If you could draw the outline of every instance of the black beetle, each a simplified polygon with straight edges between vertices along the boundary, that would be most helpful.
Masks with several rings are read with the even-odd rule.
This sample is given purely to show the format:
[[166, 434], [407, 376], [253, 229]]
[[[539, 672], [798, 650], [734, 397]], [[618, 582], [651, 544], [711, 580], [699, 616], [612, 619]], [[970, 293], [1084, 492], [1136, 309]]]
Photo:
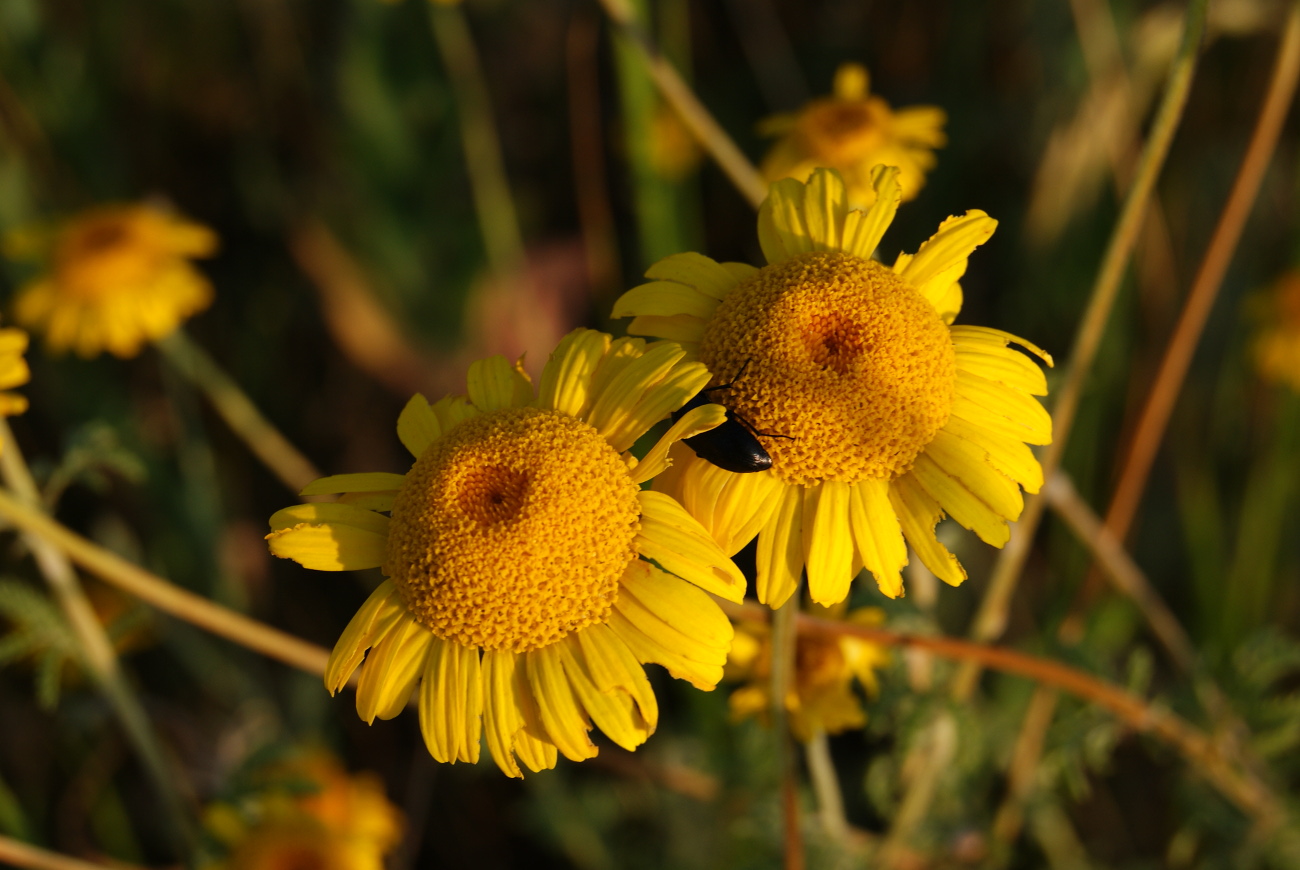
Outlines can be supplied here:
[[[772, 457], [758, 440], [757, 436], [793, 439], [789, 436], [760, 433], [743, 417], [728, 408], [725, 421], [718, 427], [683, 440], [700, 458], [732, 473], [750, 473], [764, 471], [771, 467]], [[733, 379], [727, 383], [702, 390], [672, 415], [674, 423], [690, 410], [710, 403], [709, 393], [729, 388], [740, 379], [749, 363], [748, 359]]]

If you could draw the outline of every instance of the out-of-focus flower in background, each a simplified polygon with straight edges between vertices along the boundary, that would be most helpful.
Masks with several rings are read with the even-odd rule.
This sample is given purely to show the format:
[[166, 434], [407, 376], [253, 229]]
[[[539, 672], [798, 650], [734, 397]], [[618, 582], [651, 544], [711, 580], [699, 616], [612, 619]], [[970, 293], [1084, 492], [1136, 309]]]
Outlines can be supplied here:
[[17, 322], [42, 334], [49, 349], [57, 354], [71, 349], [84, 358], [94, 357], [106, 350], [123, 359], [138, 354], [144, 343], [169, 335], [181, 322], [210, 305], [213, 294], [211, 284], [189, 260], [214, 254], [218, 238], [212, 230], [151, 203], [103, 205], [84, 211], [55, 228], [32, 228], [11, 233], [4, 242], [8, 257], [41, 261], [45, 270], [21, 289], [14, 305]]
[[1026, 445], [1051, 442], [1051, 418], [1034, 397], [1048, 391], [1043, 371], [1016, 344], [1050, 363], [1052, 358], [1025, 340], [997, 329], [951, 325], [963, 302], [959, 284], [971, 252], [992, 235], [997, 222], [978, 209], [946, 220], [915, 255], [901, 253], [892, 268], [871, 259], [900, 202], [899, 169], [881, 166], [872, 174], [877, 196], [868, 211], [849, 210], [844, 183], [835, 171], [818, 169], [807, 184], [789, 179], [774, 184], [759, 213], [758, 234], [768, 265], [720, 264], [696, 253], [668, 256], [646, 272], [654, 281], [628, 291], [615, 303], [614, 317], [635, 317], [627, 331], [679, 341], [714, 373], [715, 383], [735, 382], [713, 395], [757, 431], [772, 460], [770, 471], [733, 475], [678, 445], [672, 468], [655, 482], [709, 528], [725, 552], [734, 553], [758, 535], [757, 588], [759, 600], [778, 608], [796, 590], [806, 566], [810, 598], [826, 606], [845, 599], [862, 565], [871, 570], [883, 594], [900, 596], [908, 543], [931, 572], [954, 586], [965, 580], [965, 570], [935, 536], [935, 524], [947, 513], [990, 545], [1003, 547], [1024, 505], [1020, 487], [1035, 493], [1043, 483], [1040, 465]]
[[0, 332], [0, 415], [9, 416], [23, 413], [29, 407], [27, 398], [18, 394], [6, 391], [27, 383], [30, 379], [30, 371], [24, 355], [30, 339], [25, 331], [15, 328], [2, 328]]
[[322, 751], [312, 751], [289, 760], [272, 763], [253, 773], [250, 789], [207, 806], [204, 816], [204, 829], [217, 854], [199, 865], [204, 870], [383, 870], [384, 858], [399, 843], [404, 825], [401, 812], [387, 800], [381, 780], [370, 772], [350, 775], [334, 757]]
[[835, 76], [832, 95], [812, 100], [796, 113], [777, 115], [765, 120], [759, 127], [762, 134], [779, 137], [761, 164], [761, 172], [769, 182], [791, 177], [806, 182], [816, 167], [838, 169], [846, 183], [851, 204], [865, 207], [874, 203], [875, 194], [871, 181], [871, 169], [879, 164], [897, 166], [903, 202], [915, 198], [925, 183], [925, 175], [936, 164], [934, 149], [944, 147], [946, 114], [940, 107], [920, 105], [894, 110], [883, 98], [869, 94], [869, 77], [866, 68], [853, 63], [841, 65]]
[[271, 517], [270, 550], [319, 571], [382, 568], [388, 577], [352, 619], [334, 649], [324, 677], [331, 693], [343, 687], [365, 658], [357, 689], [357, 711], [367, 722], [400, 714], [418, 687], [420, 725], [435, 760], [478, 762], [481, 731], [498, 766], [510, 776], [522, 776], [515, 757], [534, 772], [555, 766], [558, 751], [576, 762], [598, 754], [587, 733], [594, 723], [617, 744], [632, 751], [655, 731], [659, 708], [642, 665], [652, 661], [707, 691], [720, 680], [733, 629], [706, 591], [739, 602], [746, 579], [697, 522], [669, 497], [639, 487], [665, 468], [670, 444], [723, 422], [723, 408], [710, 404], [684, 414], [639, 462], [627, 451], [650, 427], [687, 402], [708, 380], [708, 372], [671, 341], [653, 345], [579, 328], [563, 340], [546, 365], [537, 392], [522, 371], [498, 355], [470, 367], [467, 396], [448, 397], [432, 405], [417, 394], [398, 418], [398, 436], [416, 460], [408, 474], [352, 474], [323, 478], [304, 489], [303, 494], [342, 494], [340, 503], [299, 504]]
[[1253, 341], [1252, 352], [1256, 369], [1262, 378], [1288, 387], [1295, 392], [1300, 392], [1300, 270], [1290, 270], [1278, 279], [1260, 306], [1260, 326]]
[[[849, 635], [836, 637], [801, 633], [797, 639], [794, 676], [785, 701], [791, 731], [800, 740], [806, 742], [819, 733], [832, 734], [863, 727], [868, 719], [853, 685], [856, 680], [871, 698], [879, 692], [876, 670], [888, 665], [891, 652], [886, 648]], [[771, 708], [771, 637], [768, 623], [744, 623], [738, 624], [726, 670], [726, 677], [731, 680], [742, 680], [746, 683], [732, 692], [729, 702], [734, 720], [754, 716], [766, 720]], [[862, 626], [879, 626], [886, 618], [880, 608], [866, 607], [847, 612], [847, 602], [829, 608], [813, 604], [807, 611], [811, 616], [840, 620]]]

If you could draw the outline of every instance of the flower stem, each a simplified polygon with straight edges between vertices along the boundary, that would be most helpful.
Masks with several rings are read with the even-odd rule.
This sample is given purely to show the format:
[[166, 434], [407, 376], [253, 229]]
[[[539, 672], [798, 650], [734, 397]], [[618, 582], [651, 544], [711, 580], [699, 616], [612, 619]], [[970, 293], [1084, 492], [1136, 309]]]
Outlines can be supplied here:
[[323, 674], [328, 657], [328, 651], [178, 587], [82, 537], [39, 511], [0, 490], [0, 514], [31, 536], [33, 540], [62, 557], [66, 556], [101, 579], [171, 615], [267, 656], [310, 673]]
[[426, 4], [431, 29], [453, 89], [467, 171], [481, 233], [491, 270], [501, 280], [518, 272], [525, 263], [524, 246], [500, 148], [500, 140], [492, 114], [491, 102], [480, 60], [462, 5], [431, 2]]
[[[160, 741], [121, 669], [115, 652], [65, 553], [45, 538], [19, 523], [14, 523], [28, 533], [25, 538], [39, 569], [59, 604], [77, 641], [83, 664], [113, 710], [135, 751], [143, 763], [162, 801], [174, 845], [184, 853], [193, 837], [189, 814], [173, 777], [174, 773], [162, 755]], [[6, 419], [0, 416], [0, 474], [17, 497], [0, 494], [17, 512], [57, 525], [42, 512], [40, 494]]]
[[776, 745], [777, 761], [781, 779], [781, 800], [784, 840], [784, 870], [801, 870], [804, 864], [794, 756], [789, 728], [787, 699], [793, 687], [797, 641], [797, 619], [799, 615], [799, 599], [797, 594], [792, 596], [772, 615], [771, 708], [772, 729]]
[[757, 208], [767, 195], [767, 186], [754, 166], [698, 99], [676, 70], [662, 54], [636, 20], [634, 9], [627, 0], [599, 0], [611, 21], [644, 64], [651, 78], [665, 99], [678, 114], [685, 125], [751, 205]]
[[47, 850], [0, 834], [0, 862], [27, 870], [139, 870], [133, 866], [116, 860], [110, 865], [89, 862]]
[[804, 746], [809, 778], [817, 799], [817, 808], [825, 834], [837, 843], [842, 844], [847, 840], [849, 833], [838, 777], [830, 751], [827, 734], [819, 729]]
[[243, 440], [258, 459], [296, 494], [309, 483], [322, 476], [319, 470], [270, 423], [233, 379], [197, 344], [179, 329], [155, 343], [173, 367], [209, 398], [218, 413], [237, 436]]
[[[1233, 186], [1203, 258], [1141, 414], [1105, 519], [1105, 527], [1121, 542], [1127, 537], [1175, 404], [1211, 310], [1274, 153], [1284, 120], [1290, 109], [1300, 75], [1300, 4], [1292, 3], [1277, 53], [1270, 84]], [[1081, 605], [1097, 593], [1096, 585], [1088, 582], [1080, 592]]]
[[[1044, 476], [1049, 479], [1061, 463], [1078, 408], [1142, 224], [1143, 218], [1187, 101], [1205, 25], [1208, 0], [1191, 0], [1187, 9], [1182, 40], [1171, 67], [1169, 79], [1120, 216], [1112, 232], [1077, 333], [1074, 348], [1053, 408], [1053, 439], [1042, 459]], [[971, 625], [970, 637], [981, 642], [996, 639], [1005, 629], [1010, 602], [1044, 510], [1042, 494], [1029, 496], [1011, 541], [999, 555], [983, 599]], [[965, 662], [953, 679], [952, 694], [958, 700], [968, 699], [977, 685], [980, 669], [977, 663]]]

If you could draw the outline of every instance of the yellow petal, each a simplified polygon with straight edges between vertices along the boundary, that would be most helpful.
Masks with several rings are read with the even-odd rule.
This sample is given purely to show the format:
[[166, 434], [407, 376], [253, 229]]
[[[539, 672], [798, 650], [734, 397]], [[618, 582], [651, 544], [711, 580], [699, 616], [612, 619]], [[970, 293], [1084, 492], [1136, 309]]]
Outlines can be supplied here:
[[867, 570], [871, 570], [881, 592], [892, 599], [903, 595], [902, 567], [908, 563], [907, 550], [898, 518], [888, 499], [889, 484], [886, 480], [862, 480], [851, 487], [849, 510], [850, 527], [855, 541], [858, 555]]
[[[612, 378], [594, 393], [591, 409], [584, 418], [595, 428], [620, 452], [630, 446], [635, 439], [627, 440], [626, 435], [631, 428], [630, 419], [636, 403], [651, 386], [664, 380], [684, 355], [679, 345], [672, 342], [661, 342], [625, 366]], [[698, 364], [699, 371], [694, 373], [696, 381], [701, 378], [707, 383], [708, 371]]]
[[934, 501], [959, 524], [973, 531], [985, 542], [996, 547], [1002, 547], [1009, 540], [1010, 530], [1005, 519], [987, 505], [958, 480], [936, 465], [928, 455], [923, 454], [917, 458], [910, 475], [924, 487]]
[[1054, 361], [1051, 355], [1029, 341], [1004, 331], [989, 327], [965, 325], [959, 325], [952, 328], [953, 341], [968, 344], [982, 343], [1002, 347], [1014, 344], [1024, 348], [1041, 359], [1049, 367], [1054, 367]]
[[1009, 348], [996, 348], [988, 346], [972, 346], [954, 341], [957, 366], [961, 369], [1021, 391], [1038, 396], [1047, 395], [1047, 384], [1044, 372], [1025, 355]]
[[655, 424], [666, 418], [693, 398], [708, 382], [711, 376], [703, 364], [696, 362], [681, 362], [676, 365], [659, 381], [634, 394], [640, 397], [634, 406], [621, 415], [615, 415], [602, 432], [613, 448], [620, 453], [628, 449]]
[[554, 409], [573, 416], [580, 416], [588, 404], [593, 374], [608, 350], [612, 339], [609, 335], [594, 330], [576, 329], [563, 338], [545, 366], [540, 381], [537, 403], [539, 407]]
[[[1016, 520], [1023, 509], [1023, 498], [1016, 483], [987, 462], [985, 452], [973, 443], [960, 438], [951, 432], [940, 429], [923, 453], [948, 475], [954, 478], [999, 516], [1008, 520]], [[943, 500], [939, 499], [941, 505], [947, 510]]]
[[845, 219], [848, 213], [847, 194], [842, 178], [837, 174], [825, 169], [814, 171], [805, 186], [803, 216], [814, 251], [842, 251], [842, 238]]
[[603, 692], [619, 691], [628, 694], [636, 703], [650, 734], [657, 727], [658, 716], [657, 699], [641, 664], [627, 646], [607, 624], [594, 624], [574, 634], [581, 649], [588, 673], [595, 687]]
[[345, 504], [370, 511], [381, 512], [390, 512], [398, 491], [387, 491], [385, 492], [359, 493], [346, 493], [339, 495], [338, 504]]
[[975, 422], [982, 422], [987, 418], [983, 416], [973, 416], [967, 413], [965, 402], [971, 403], [986, 414], [1003, 417], [1021, 430], [1020, 439], [1030, 444], [1049, 444], [1052, 437], [1052, 424], [1051, 417], [1039, 402], [1026, 394], [959, 368], [957, 372], [953, 413]]
[[386, 536], [390, 525], [389, 517], [353, 505], [338, 503], [313, 503], [292, 506], [279, 510], [268, 521], [273, 532], [303, 524], [325, 524], [348, 525]]
[[849, 484], [835, 481], [825, 481], [818, 485], [804, 490], [802, 525], [802, 545], [808, 580], [809, 595], [815, 602], [825, 605], [834, 604], [847, 598], [853, 577], [852, 568], [854, 546], [848, 520], [850, 489]]
[[589, 737], [591, 724], [581, 710], [564, 669], [557, 644], [524, 653], [527, 676], [548, 736], [562, 754], [574, 762], [597, 756], [598, 750]]
[[469, 399], [479, 410], [484, 412], [503, 409], [525, 404], [531, 399], [531, 388], [521, 374], [504, 356], [497, 355], [471, 363], [467, 383]]
[[645, 315], [669, 316], [683, 314], [707, 320], [717, 308], [718, 300], [696, 289], [674, 281], [655, 281], [629, 289], [615, 301], [611, 317], [616, 318]]
[[712, 429], [726, 421], [726, 408], [712, 403], [694, 408], [682, 415], [660, 438], [635, 468], [632, 474], [633, 483], [641, 484], [657, 476], [669, 467], [670, 462], [669, 455], [674, 444], [681, 440]]
[[997, 227], [997, 222], [981, 210], [972, 210], [961, 216], [950, 217], [941, 224], [938, 230], [910, 259], [900, 274], [911, 284], [929, 298], [944, 290], [964, 272], [964, 262], [975, 249], [989, 239]]
[[942, 429], [982, 450], [988, 462], [1012, 479], [1021, 484], [1026, 491], [1032, 493], [1039, 492], [1044, 482], [1041, 466], [1031, 450], [1020, 440], [983, 427], [953, 415]]
[[686, 285], [717, 300], [723, 299], [734, 287], [737, 282], [735, 276], [722, 265], [708, 257], [695, 252], [689, 252], [667, 256], [656, 263], [645, 273], [648, 278], [671, 281]]
[[270, 552], [277, 557], [292, 559], [308, 569], [330, 571], [359, 570], [380, 567], [384, 562], [387, 540], [387, 536], [352, 525], [304, 523], [276, 531], [267, 536]]
[[697, 688], [706, 691], [712, 690], [722, 678], [725, 652], [721, 660], [713, 662], [700, 661], [687, 655], [683, 649], [702, 655], [701, 648], [638, 604], [629, 600], [614, 606], [608, 625], [627, 646], [639, 662], [660, 664], [675, 678], [685, 680]]
[[728, 600], [739, 602], [743, 599], [746, 583], [744, 576], [695, 518], [691, 516], [676, 501], [661, 493], [643, 490], [638, 493], [642, 512], [641, 527], [635, 540], [638, 552], [680, 577]]
[[398, 438], [414, 458], [419, 458], [427, 447], [441, 435], [441, 426], [427, 399], [422, 394], [416, 394], [408, 402], [399, 416], [397, 427]]
[[786, 485], [780, 502], [774, 510], [768, 523], [759, 534], [756, 558], [758, 600], [774, 609], [782, 606], [798, 587], [803, 567], [803, 544], [802, 517], [803, 487]]
[[769, 189], [769, 194], [760, 207], [758, 218], [758, 232], [760, 244], [768, 264], [776, 264], [799, 254], [813, 251], [813, 246], [803, 219], [804, 184], [792, 178], [784, 178], [772, 184]]
[[690, 514], [696, 517], [725, 553], [734, 554], [751, 541], [767, 523], [782, 498], [785, 486], [772, 471], [738, 474], [727, 471], [702, 460], [690, 464], [690, 472], [677, 499]]
[[627, 327], [627, 332], [632, 335], [650, 336], [682, 342], [699, 342], [703, 337], [705, 321], [699, 317], [686, 314], [676, 314], [674, 315], [642, 315], [635, 317]]
[[391, 580], [386, 580], [372, 593], [350, 621], [332, 650], [324, 675], [326, 689], [333, 695], [347, 683], [363, 659], [365, 652], [381, 640], [407, 610]]
[[901, 199], [902, 190], [898, 180], [899, 172], [897, 167], [878, 165], [871, 169], [871, 184], [876, 193], [875, 201], [866, 211], [854, 210], [846, 218], [843, 232], [842, 251], [870, 260], [885, 232], [892, 223]]
[[352, 492], [367, 492], [394, 491], [400, 489], [405, 479], [404, 475], [388, 473], [373, 472], [369, 473], [344, 474], [328, 476], [317, 480], [308, 485], [301, 491], [300, 495], [319, 495]]
[[515, 671], [518, 659], [515, 653], [501, 650], [484, 650], [481, 663], [482, 672], [484, 719], [483, 726], [489, 750], [498, 767], [509, 776], [522, 779], [522, 774], [515, 760], [513, 748], [516, 733], [524, 728], [524, 717], [517, 698]]
[[642, 716], [640, 710], [629, 694], [621, 690], [603, 691], [597, 687], [588, 668], [586, 658], [576, 638], [571, 635], [553, 646], [558, 652], [570, 687], [580, 707], [614, 743], [629, 751], [633, 751], [645, 741], [653, 730]]
[[480, 746], [480, 728], [483, 709], [483, 685], [478, 649], [436, 638], [426, 658], [419, 700], [420, 727], [427, 747], [435, 761], [454, 763], [459, 760], [474, 763], [478, 761]]
[[479, 415], [479, 411], [466, 396], [446, 396], [431, 406], [444, 434], [461, 422]]
[[434, 639], [432, 633], [407, 612], [401, 615], [397, 623], [371, 650], [362, 667], [357, 689], [356, 705], [359, 716], [370, 725], [376, 717], [390, 720], [405, 708], [424, 669], [426, 655]]
[[891, 482], [889, 492], [890, 502], [898, 518], [904, 535], [908, 543], [925, 566], [938, 577], [951, 585], [957, 586], [966, 579], [966, 572], [957, 560], [935, 537], [934, 527], [942, 517], [942, 511], [922, 486], [908, 473]]
[[706, 593], [675, 576], [645, 563], [640, 563], [635, 570], [626, 571], [621, 580], [620, 596], [632, 595], [639, 604], [666, 624], [694, 640], [691, 648], [708, 647], [712, 652], [700, 653], [705, 661], [724, 661], [727, 649], [734, 635], [734, 629], [721, 609]]

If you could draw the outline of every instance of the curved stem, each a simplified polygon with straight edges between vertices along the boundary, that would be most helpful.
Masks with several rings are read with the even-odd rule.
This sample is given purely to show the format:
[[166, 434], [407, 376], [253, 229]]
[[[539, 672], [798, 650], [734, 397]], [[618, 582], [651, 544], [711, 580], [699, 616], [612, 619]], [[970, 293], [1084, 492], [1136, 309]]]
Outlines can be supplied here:
[[[1268, 90], [1230, 193], [1185, 303], [1140, 417], [1105, 519], [1105, 528], [1119, 541], [1126, 539], [1175, 404], [1210, 313], [1276, 147], [1284, 120], [1290, 109], [1300, 75], [1300, 4], [1291, 4]], [[1089, 584], [1081, 594], [1090, 597], [1097, 590]]]
[[[1114, 228], [1077, 333], [1072, 355], [1053, 409], [1053, 440], [1041, 460], [1046, 479], [1059, 467], [1078, 408], [1154, 188], [1186, 105], [1205, 23], [1208, 0], [1191, 0], [1187, 11], [1181, 45], [1174, 60], [1166, 88], [1119, 219]], [[1010, 601], [1043, 513], [1044, 501], [1040, 494], [1026, 498], [1025, 508], [1010, 542], [999, 556], [982, 602], [971, 625], [970, 636], [978, 641], [999, 638], [1005, 628]], [[959, 700], [970, 697], [978, 681], [979, 666], [966, 662], [953, 680], [952, 693]]]
[[664, 57], [635, 19], [635, 14], [627, 0], [599, 0], [610, 20], [635, 50], [645, 65], [650, 76], [665, 99], [678, 114], [685, 125], [728, 177], [739, 192], [757, 209], [767, 195], [767, 186], [759, 172], [699, 100], [670, 63]]
[[133, 595], [167, 613], [276, 660], [311, 673], [323, 674], [329, 653], [325, 649], [252, 619], [181, 588], [137, 566], [84, 538], [40, 512], [23, 504], [9, 493], [0, 490], [0, 514], [37, 540], [44, 542], [111, 585]]
[[[162, 755], [160, 742], [143, 707], [121, 669], [113, 647], [63, 550], [29, 527], [14, 523], [28, 533], [25, 538], [40, 571], [59, 604], [77, 641], [83, 665], [110, 705], [159, 794], [177, 847], [184, 850], [192, 836], [190, 820], [170, 767]], [[40, 494], [6, 420], [0, 415], [0, 473], [16, 495], [3, 497], [18, 512], [49, 524], [58, 525], [43, 513]]]
[[139, 868], [114, 860], [111, 865], [90, 862], [44, 849], [0, 834], [0, 862], [27, 870], [139, 870]]
[[156, 345], [175, 369], [206, 395], [218, 413], [231, 429], [250, 449], [259, 460], [297, 495], [304, 486], [324, 475], [270, 423], [242, 389], [211, 357], [182, 330], [178, 330], [157, 341]]

